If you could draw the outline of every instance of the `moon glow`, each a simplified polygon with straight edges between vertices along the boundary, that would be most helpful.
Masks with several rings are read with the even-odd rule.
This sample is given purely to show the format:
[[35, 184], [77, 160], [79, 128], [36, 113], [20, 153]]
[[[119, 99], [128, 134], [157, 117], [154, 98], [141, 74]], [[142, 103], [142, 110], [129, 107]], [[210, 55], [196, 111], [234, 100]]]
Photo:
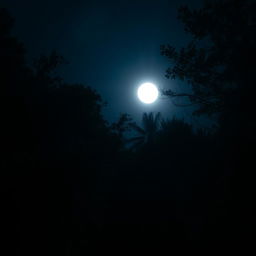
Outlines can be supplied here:
[[158, 89], [153, 83], [145, 83], [141, 85], [140, 85], [137, 92], [137, 95], [140, 100], [141, 101], [146, 104], [150, 104], [156, 101], [158, 97], [159, 94]]

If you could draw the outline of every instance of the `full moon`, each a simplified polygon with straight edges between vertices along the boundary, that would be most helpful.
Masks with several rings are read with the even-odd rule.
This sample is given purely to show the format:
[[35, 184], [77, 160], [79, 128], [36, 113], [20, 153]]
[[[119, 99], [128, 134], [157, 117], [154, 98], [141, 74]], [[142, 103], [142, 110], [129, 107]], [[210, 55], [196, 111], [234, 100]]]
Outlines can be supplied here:
[[142, 102], [146, 104], [150, 104], [154, 102], [155, 102], [158, 97], [159, 92], [158, 91], [157, 86], [152, 83], [145, 83], [141, 85], [140, 85], [137, 92], [138, 97]]

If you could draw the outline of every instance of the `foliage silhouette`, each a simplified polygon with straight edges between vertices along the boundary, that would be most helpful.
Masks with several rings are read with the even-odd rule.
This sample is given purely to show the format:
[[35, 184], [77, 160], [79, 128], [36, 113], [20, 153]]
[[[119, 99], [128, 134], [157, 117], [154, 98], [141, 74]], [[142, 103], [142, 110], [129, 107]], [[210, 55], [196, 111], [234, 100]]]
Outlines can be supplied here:
[[[65, 83], [54, 70], [63, 62], [63, 58], [54, 52], [49, 56], [41, 56], [31, 67], [25, 63], [25, 51], [21, 43], [11, 35], [12, 21], [7, 11], [0, 9], [0, 81], [2, 88], [2, 124], [4, 140], [2, 145], [5, 150], [3, 157], [2, 168], [6, 180], [7, 202], [12, 207], [6, 208], [6, 218], [13, 216], [10, 221], [14, 223], [13, 230], [17, 230], [16, 240], [12, 242], [12, 247], [19, 244], [18, 253], [22, 253], [41, 249], [46, 253], [55, 248], [58, 252], [67, 250], [66, 246], [72, 241], [78, 242], [76, 236], [82, 228], [84, 237], [91, 235], [88, 226], [95, 225], [92, 202], [96, 202], [95, 198], [99, 195], [94, 191], [100, 181], [97, 177], [105, 170], [105, 175], [109, 175], [113, 170], [121, 144], [118, 135], [114, 134], [103, 118], [101, 112], [103, 105], [101, 98], [92, 88], [81, 85]], [[84, 216], [80, 222], [80, 214]], [[8, 226], [5, 230], [8, 233]]]
[[191, 87], [193, 93], [181, 93], [175, 92], [171, 89], [164, 92], [167, 96], [174, 97], [188, 97], [191, 103], [198, 106], [195, 114], [213, 114], [229, 110], [235, 112], [241, 111], [241, 109], [249, 111], [251, 106], [250, 98], [255, 80], [253, 64], [256, 56], [255, 42], [256, 38], [255, 34], [255, 22], [254, 15], [256, 6], [254, 1], [229, 0], [212, 2], [208, 0], [200, 10], [190, 10], [188, 7], [184, 6], [179, 9], [179, 19], [183, 22], [185, 29], [192, 37], [191, 42], [185, 47], [178, 50], [169, 45], [161, 47], [161, 53], [173, 61], [173, 66], [166, 71], [166, 76], [173, 79], [177, 78], [186, 81]]
[[127, 140], [127, 143], [131, 143], [133, 144], [132, 148], [137, 149], [135, 148], [140, 148], [142, 145], [149, 144], [153, 143], [156, 137], [159, 130], [160, 125], [161, 115], [159, 111], [155, 116], [153, 112], [148, 113], [150, 114], [145, 113], [143, 114], [142, 119], [142, 127], [138, 126], [135, 122], [131, 123], [130, 122], [130, 126], [139, 136], [134, 137]]
[[[176, 49], [169, 45], [161, 46], [161, 53], [169, 58], [174, 64], [166, 71], [166, 77], [184, 81], [188, 88], [183, 92], [176, 92], [171, 89], [163, 93], [170, 97], [176, 97], [187, 98], [191, 104], [197, 107], [194, 114], [203, 115], [217, 115], [220, 127], [216, 136], [213, 136], [212, 147], [219, 149], [214, 154], [216, 161], [215, 169], [216, 175], [211, 177], [219, 185], [212, 187], [214, 201], [210, 207], [215, 207], [212, 217], [217, 214], [219, 208], [224, 207], [229, 219], [225, 218], [226, 224], [220, 221], [221, 225], [228, 227], [223, 234], [240, 237], [238, 233], [234, 231], [232, 235], [227, 230], [232, 230], [230, 220], [242, 218], [252, 221], [252, 197], [247, 195], [252, 194], [253, 186], [250, 181], [253, 174], [250, 166], [256, 167], [252, 157], [256, 140], [255, 133], [251, 132], [255, 129], [254, 99], [255, 91], [254, 87], [255, 81], [255, 75], [256, 43], [255, 17], [256, 5], [255, 1], [228, 0], [220, 1], [206, 1], [201, 9], [192, 10], [185, 6], [179, 8], [179, 19], [183, 22], [185, 30], [193, 37], [187, 46], [180, 49]], [[237, 229], [249, 236], [253, 230], [244, 226], [239, 222]], [[230, 202], [224, 206], [220, 204], [221, 200]], [[238, 207], [246, 209], [244, 213]], [[238, 193], [237, 186], [242, 189]]]

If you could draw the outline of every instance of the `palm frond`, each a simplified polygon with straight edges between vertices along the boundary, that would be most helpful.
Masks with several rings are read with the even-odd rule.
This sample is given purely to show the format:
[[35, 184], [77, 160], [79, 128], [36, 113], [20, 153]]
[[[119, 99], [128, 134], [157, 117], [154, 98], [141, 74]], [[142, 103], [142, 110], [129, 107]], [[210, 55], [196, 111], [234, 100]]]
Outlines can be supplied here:
[[132, 128], [137, 132], [140, 134], [146, 135], [144, 134], [146, 134], [145, 130], [140, 127], [135, 123], [131, 123], [130, 126]]

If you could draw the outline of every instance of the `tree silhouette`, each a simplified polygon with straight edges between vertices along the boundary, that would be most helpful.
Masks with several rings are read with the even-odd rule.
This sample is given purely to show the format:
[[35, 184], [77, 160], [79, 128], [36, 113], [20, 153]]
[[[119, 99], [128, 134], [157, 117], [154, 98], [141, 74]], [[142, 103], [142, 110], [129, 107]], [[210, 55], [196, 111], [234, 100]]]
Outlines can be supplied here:
[[[183, 80], [187, 90], [183, 92], [177, 92], [172, 89], [167, 90], [163, 93], [170, 97], [178, 97], [187, 98], [190, 104], [197, 107], [194, 113], [200, 115], [204, 114], [208, 115], [217, 114], [220, 127], [217, 134], [210, 144], [214, 152], [213, 156], [216, 160], [214, 164], [215, 168], [211, 174], [211, 180], [220, 185], [211, 185], [213, 202], [211, 206], [214, 210], [208, 215], [214, 219], [218, 215], [221, 207], [225, 208], [225, 214], [231, 217], [225, 219], [225, 234], [232, 237], [236, 236], [241, 238], [239, 234], [232, 228], [231, 219], [239, 219], [237, 231], [251, 236], [252, 229], [243, 227], [241, 219], [252, 220], [252, 197], [247, 195], [254, 194], [251, 179], [253, 175], [251, 166], [255, 166], [252, 156], [256, 139], [254, 131], [256, 126], [254, 109], [255, 85], [256, 80], [255, 75], [256, 43], [256, 21], [255, 17], [256, 7], [256, 2], [249, 0], [222, 0], [205, 2], [203, 7], [197, 10], [191, 10], [185, 6], [179, 8], [179, 19], [184, 23], [185, 30], [193, 37], [187, 46], [180, 49], [176, 49], [169, 45], [161, 47], [161, 52], [174, 63], [166, 72], [167, 78]], [[221, 205], [220, 198], [224, 201], [230, 201], [225, 206]], [[241, 207], [247, 211], [240, 212]], [[217, 221], [212, 221], [211, 225], [216, 224]], [[197, 143], [201, 141], [197, 137]], [[209, 153], [212, 149], [208, 147]]]
[[184, 121], [184, 120], [174, 117], [170, 120], [166, 119], [162, 119], [161, 122], [161, 131], [164, 133], [168, 132], [174, 136], [176, 136], [180, 134], [183, 134], [180, 136], [186, 136], [184, 135], [191, 136], [193, 133], [192, 125], [189, 124]]
[[190, 10], [188, 7], [184, 6], [179, 9], [179, 19], [183, 22], [185, 29], [192, 37], [191, 42], [185, 47], [179, 50], [169, 45], [161, 47], [161, 53], [173, 61], [173, 66], [166, 71], [166, 76], [173, 79], [177, 78], [182, 80], [191, 86], [192, 93], [179, 93], [172, 90], [166, 90], [164, 94], [171, 97], [185, 97], [189, 99], [191, 103], [197, 106], [196, 114], [207, 114], [220, 113], [229, 110], [238, 112], [240, 108], [249, 111], [251, 110], [251, 93], [253, 93], [253, 84], [255, 84], [255, 70], [254, 63], [256, 55], [256, 22], [255, 17], [256, 5], [254, 1], [246, 0], [226, 0], [214, 2], [210, 1], [205, 2], [205, 6], [198, 10]]
[[145, 113], [143, 114], [142, 119], [142, 127], [139, 126], [135, 123], [130, 123], [130, 127], [139, 135], [132, 138], [128, 139], [127, 143], [132, 143], [134, 148], [138, 148], [142, 146], [142, 145], [149, 144], [153, 143], [159, 130], [160, 127], [161, 115], [159, 111], [155, 116], [153, 112], [148, 113], [150, 114]]
[[119, 138], [122, 142], [123, 144], [126, 141], [125, 134], [131, 130], [131, 126], [133, 123], [133, 121], [130, 115], [126, 113], [122, 113], [124, 114], [121, 114], [117, 122], [114, 122], [111, 126], [111, 130], [112, 128], [113, 132], [117, 134]]
[[[16, 38], [11, 35], [12, 19], [6, 10], [0, 9], [0, 81], [2, 92], [1, 110], [3, 159], [1, 170], [4, 174], [7, 204], [5, 208], [8, 223], [14, 223], [10, 230], [17, 230], [17, 234], [10, 239], [12, 248], [20, 244], [20, 254], [27, 250], [41, 250], [50, 251], [52, 247], [65, 251], [67, 242], [78, 239], [82, 228], [84, 236], [91, 235], [85, 226], [92, 223], [94, 208], [93, 204], [98, 196], [104, 197], [103, 191], [106, 186], [99, 177], [104, 170], [104, 175], [108, 175], [116, 168], [114, 164], [116, 162], [121, 147], [118, 136], [112, 131], [103, 117], [101, 112], [104, 105], [99, 94], [90, 87], [79, 84], [68, 84], [57, 74], [56, 70], [63, 61], [63, 57], [54, 52], [48, 56], [42, 56], [31, 65], [26, 64], [24, 47]], [[84, 216], [81, 222], [78, 216], [81, 210]], [[10, 226], [4, 232], [9, 233]], [[95, 192], [95, 187], [99, 189]]]

